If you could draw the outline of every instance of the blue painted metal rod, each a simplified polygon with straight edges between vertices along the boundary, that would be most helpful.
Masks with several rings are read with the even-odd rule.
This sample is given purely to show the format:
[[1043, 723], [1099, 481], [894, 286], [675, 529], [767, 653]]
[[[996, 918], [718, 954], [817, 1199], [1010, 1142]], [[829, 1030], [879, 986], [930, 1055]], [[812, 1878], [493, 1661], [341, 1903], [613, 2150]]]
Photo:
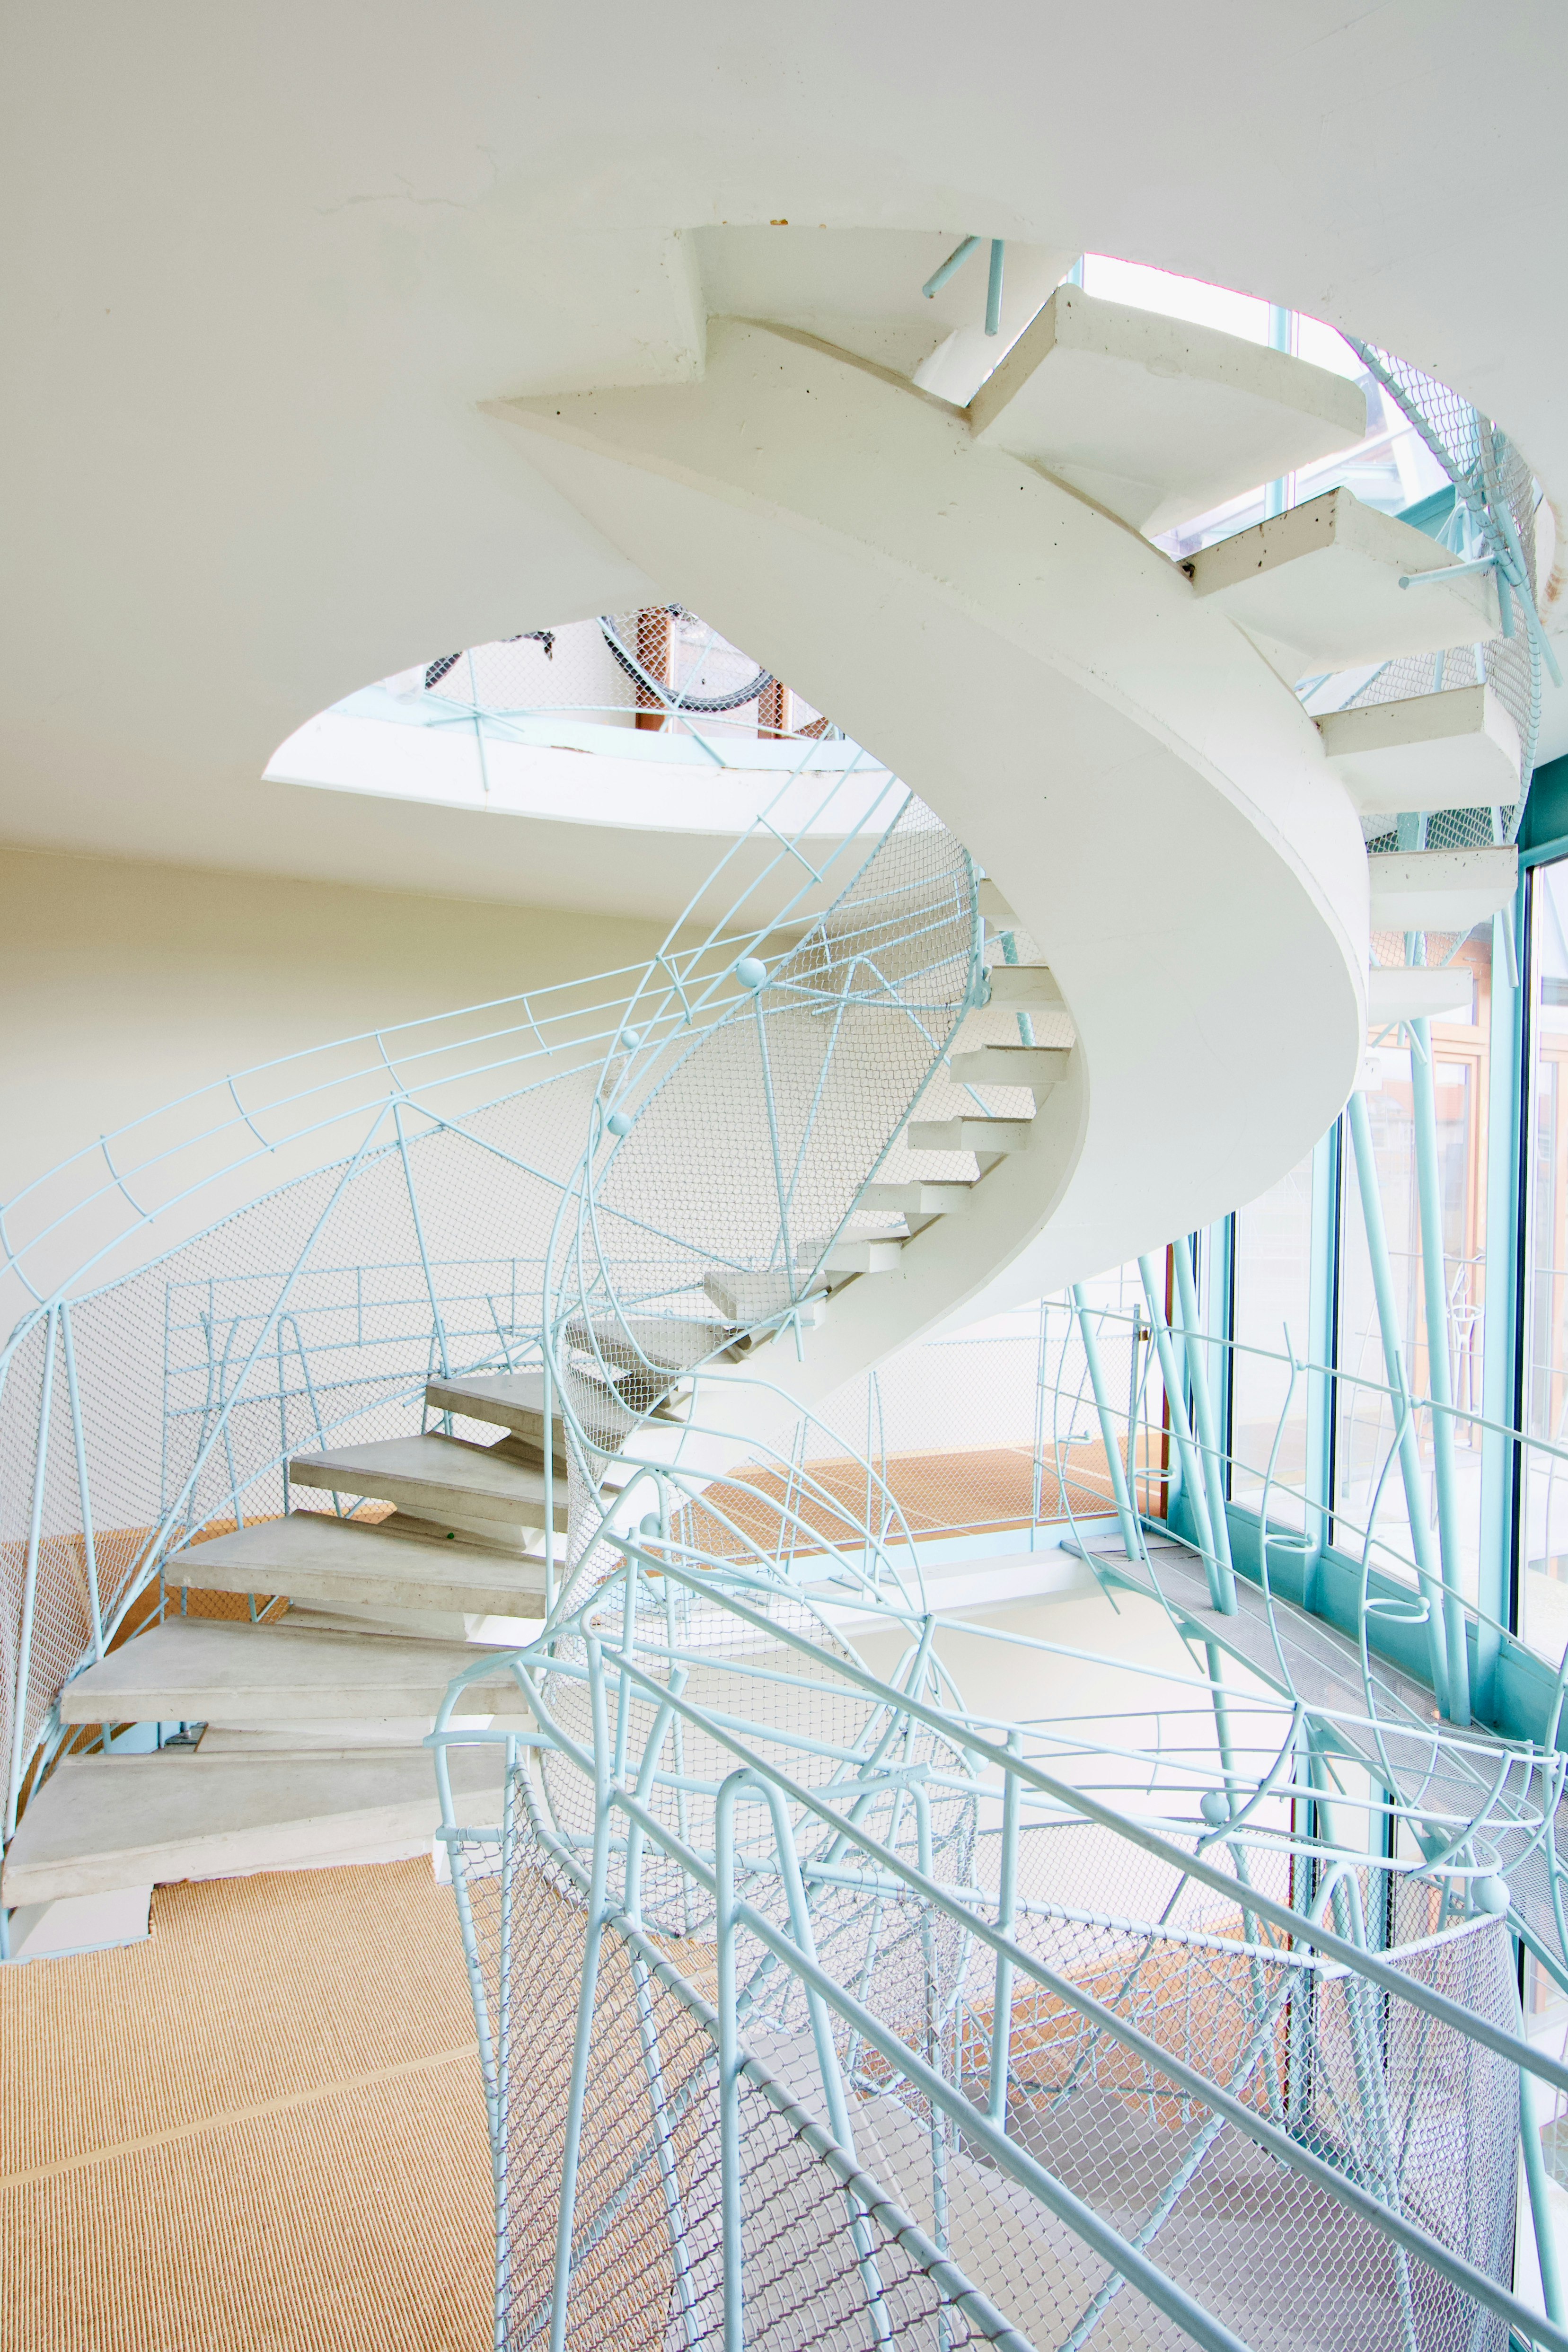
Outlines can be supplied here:
[[739, 2044], [735, 1946], [737, 1934], [733, 1799], [738, 1783], [751, 1780], [750, 1768], [742, 1767], [724, 1781], [714, 1810], [714, 1860], [721, 2178], [723, 2352], [744, 2352], [743, 2278], [744, 2255], [740, 2117], [741, 2056]]
[[[914, 2088], [957, 2123], [965, 2137], [1133, 2285], [1207, 2352], [1249, 2352], [1240, 2339], [1038, 2162], [1032, 2154], [989, 2120], [847, 1990], [802, 1953], [766, 1916], [742, 1901], [733, 1906], [732, 1918], [788, 1968], [807, 1990], [816, 1990], [861, 2039], [900, 2072]], [[712, 1885], [718, 1875], [703, 1869], [693, 1853], [676, 1856], [701, 1882]], [[1163, 2072], [1176, 2074], [1176, 2064], [1166, 2065], [1164, 2052], [1138, 2037], [1141, 2055], [1152, 2052]], [[649, 1832], [673, 1852], [668, 1832], [649, 1816]], [[918, 1891], [944, 1908], [939, 1889], [919, 1883]], [[796, 1802], [803, 1792], [785, 1780], [781, 1784]], [[616, 1801], [626, 1811], [636, 1801], [618, 1793]], [[718, 2008], [718, 2033], [724, 2034], [722, 2004]], [[907, 1868], [900, 1873], [911, 1885], [917, 1882]], [[1123, 2029], [1117, 2037], [1130, 2042], [1133, 2037]], [[1045, 1974], [1028, 1955], [1034, 1974]], [[1209, 2101], [1211, 2089], [1205, 2083], [1201, 2096]], [[1099, 2012], [1110, 2026], [1110, 2012]]]
[[573, 2229], [602, 1937], [606, 1908], [610, 1822], [609, 1748], [600, 1645], [591, 1639], [586, 1645], [593, 1720], [595, 1822], [584, 1953], [583, 1961], [560, 2182], [549, 2352], [564, 2352], [573, 2259]]
[[1400, 576], [1397, 584], [1403, 590], [1416, 585], [1447, 582], [1463, 575], [1494, 569], [1497, 558], [1489, 554], [1484, 557], [1443, 567], [1420, 573]]
[[1387, 1380], [1398, 1427], [1398, 1446], [1413, 1558], [1426, 1604], [1429, 1665], [1440, 1711], [1449, 1713], [1446, 1633], [1441, 1608], [1442, 1588], [1431, 1559], [1426, 1496], [1403, 1352], [1382, 1203], [1364, 1095], [1358, 1088], [1349, 1098], [1348, 1116]]
[[1220, 1613], [1236, 1614], [1237, 1602], [1233, 1578], [1227, 1586], [1223, 1582], [1195, 1447], [1187, 1413], [1181, 1376], [1163, 1309], [1154, 1260], [1146, 1255], [1138, 1260], [1160, 1362], [1173, 1436], [1176, 1443], [1184, 1487], [1203, 1560], [1212, 1606]]
[[[1016, 1014], [1021, 1043], [1026, 1046], [1033, 1046], [1036, 1042], [1032, 1018], [1027, 1013], [1020, 1011]], [[1017, 966], [1018, 959], [1016, 935], [1011, 929], [1000, 933], [1005, 962], [1010, 966]]]
[[[1183, 2290], [979, 2111], [847, 1991], [800, 1952], [763, 1914], [740, 1902], [736, 1918], [932, 2102], [957, 2119], [964, 2135], [1202, 2345], [1241, 2347], [1224, 2324], [1191, 2302]], [[1210, 2110], [1222, 2112], [1244, 2136], [1327, 2192], [1384, 2235], [1516, 2326], [1534, 2320], [1525, 2307], [1482, 2272], [1266, 2118], [1026, 1949], [1010, 1945], [1014, 1963], [1062, 2003]], [[1423, 2010], [1455, 2023], [1467, 2037], [1514, 2055], [1548, 2078], [1565, 2071], [1510, 2034], [1288, 1907], [1254, 1895], [1255, 1907], [1330, 1957], [1345, 1958], [1354, 1975], [1370, 1978]], [[983, 1916], [960, 1906], [900, 1854], [884, 1853], [879, 1859], [912, 1891], [994, 1951], [1010, 1941]], [[1163, 1850], [1192, 1877], [1212, 1884], [1234, 1901], [1236, 1882], [1073, 1791], [1073, 1810], [1102, 1817], [1152, 1852]], [[716, 1874], [690, 1850], [679, 1851], [667, 1825], [647, 1814], [647, 1832], [702, 1885], [713, 1887]], [[772, 1773], [790, 1804], [828, 1820], [825, 1793]], [[1568, 2352], [1568, 2336], [1553, 2325], [1521, 2326], [1521, 2339]], [[863, 1851], [877, 1844], [872, 1833], [831, 1817]], [[976, 1738], [973, 1752], [1005, 1769], [1007, 1752]], [[869, 1689], [888, 1687], [845, 1662], [843, 1678]], [[906, 1711], [919, 1720], [941, 1719], [919, 1701], [905, 1699]], [[777, 1633], [787, 1645], [809, 1649], [809, 1642], [780, 1624]], [[764, 1630], [777, 1625], [741, 1605], [735, 1612]], [[638, 1801], [618, 1790], [613, 1801], [630, 1815]], [[1026, 1763], [1019, 1769], [1042, 1783], [1049, 1777]], [[721, 1744], [740, 1755], [739, 1742], [720, 1734]]]
[[1098, 1341], [1081, 1285], [1074, 1285], [1072, 1294], [1104, 1446], [1114, 1502], [1127, 1559], [1139, 1560], [1143, 1554], [1116, 1438], [1111, 1410], [1107, 1394]]
[[[1010, 1953], [999, 1949], [995, 1957], [987, 2116], [1005, 2128], [1015, 1973]], [[1016, 1914], [1019, 1814], [1019, 1786], [1016, 1774], [1010, 1769], [1005, 1775], [997, 1922], [1002, 1934], [1011, 1937]], [[1013, 1729], [1006, 1739], [1010, 1752], [1019, 1753], [1019, 1733]]]
[[954, 250], [922, 286], [922, 294], [931, 299], [946, 284], [980, 244], [981, 240], [977, 235], [971, 235], [964, 237]]
[[1172, 1244], [1180, 1309], [1185, 1331], [1185, 1355], [1199, 1448], [1202, 1457], [1209, 1515], [1222, 1594], [1226, 1596], [1226, 1613], [1236, 1613], [1237, 1599], [1226, 1514], [1223, 1456], [1218, 1445], [1207, 1381], [1204, 1341], [1201, 1338], [1190, 1243], [1184, 1234]]
[[1564, 2317], [1562, 2274], [1544, 2159], [1536, 2086], [1532, 2079], [1521, 2070], [1519, 2075], [1521, 2141], [1540, 2272], [1542, 2300], [1548, 2317], [1562, 2326]]
[[53, 1306], [47, 1310], [45, 1355], [35, 1451], [32, 1504], [26, 1555], [15, 1687], [15, 1738], [5, 1819], [5, 1834], [8, 1840], [16, 1829], [21, 1780], [26, 1762], [26, 1732], [43, 1511], [47, 1473], [49, 1429], [57, 1333], [61, 1308]]
[[1414, 1133], [1428, 1355], [1428, 1391], [1432, 1402], [1432, 1432], [1451, 1720], [1463, 1727], [1470, 1722], [1468, 1663], [1461, 1582], [1460, 1538], [1455, 1460], [1446, 1264], [1436, 1124], [1434, 1067], [1428, 1020], [1420, 1017], [1410, 1024], [1418, 1049], [1411, 1059]]
[[[975, 2325], [984, 2339], [1005, 2352], [1034, 2352], [1030, 2346], [953, 2263], [941, 2242], [930, 2237], [887, 2197], [879, 2181], [858, 2168], [851, 2153], [843, 2148], [759, 2058], [748, 2055], [742, 2067], [742, 2075], [788, 2123], [791, 2129], [897, 2244], [901, 2244], [940, 2293], [949, 2295], [958, 2312]], [[647, 1941], [636, 1925], [622, 1917], [612, 1922], [617, 1934], [651, 1974], [704, 2029], [715, 2045], [718, 2039], [718, 2013], [658, 1947]], [[581, 1885], [584, 1874], [570, 1857], [547, 1840], [550, 1850]]]
[[[1563, 2091], [1568, 2091], [1568, 2065], [1485, 2017], [1408, 1976], [1261, 1890], [1248, 1890], [1247, 1906], [1258, 1916], [1455, 2030]], [[1015, 1767], [1008, 1750], [971, 1725], [963, 1742], [973, 1756], [1002, 1771], [1016, 1768], [1024, 1785], [1152, 1854], [1177, 1874], [1211, 1888], [1229, 1902], [1237, 1901], [1237, 1880], [1135, 1819], [1101, 1801], [1084, 1787], [1065, 1781], [1026, 1757]], [[838, 1678], [944, 1735], [951, 1733], [951, 1717], [909, 1693], [897, 1692], [847, 1656], [834, 1661]], [[779, 1619], [763, 1615], [731, 1591], [723, 1599], [727, 1611], [768, 1638], [807, 1656], [816, 1654], [813, 1642]], [[704, 1578], [670, 1561], [665, 1574], [695, 1593], [705, 1590]], [[453, 1680], [447, 1698], [466, 1682], [494, 1669], [481, 1663]], [[887, 1854], [882, 1865], [910, 1883], [909, 1868], [899, 1856]], [[984, 1922], [970, 1918], [964, 1923], [984, 1940], [995, 1941]], [[868, 1840], [835, 1817], [835, 1827], [863, 1846]], [[820, 1811], [815, 1794], [800, 1791], [800, 1801]], [[717, 1728], [713, 1736], [734, 1751], [734, 1738]], [[1041, 1975], [1032, 1956], [1019, 1955], [1031, 1974]], [[558, 1743], [582, 1759], [557, 1729]]]
[[995, 237], [991, 241], [984, 332], [994, 338], [999, 333], [1004, 279], [1005, 240]]
[[105, 1655], [94, 1530], [80, 1397], [74, 1359], [68, 1305], [62, 1301], [58, 1312], [73, 1434], [84, 1551], [84, 1559], [95, 1652], [99, 1661]]

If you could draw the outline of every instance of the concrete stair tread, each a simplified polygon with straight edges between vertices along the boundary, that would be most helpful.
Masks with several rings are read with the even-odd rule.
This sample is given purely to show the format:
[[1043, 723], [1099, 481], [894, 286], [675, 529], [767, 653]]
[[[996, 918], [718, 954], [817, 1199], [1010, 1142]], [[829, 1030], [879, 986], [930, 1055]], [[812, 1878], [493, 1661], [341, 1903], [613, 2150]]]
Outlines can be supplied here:
[[667, 1374], [677, 1376], [692, 1370], [726, 1346], [729, 1336], [721, 1326], [694, 1318], [627, 1318], [624, 1323], [611, 1317], [589, 1319], [579, 1317], [568, 1319], [564, 1332], [567, 1346], [587, 1355], [597, 1349], [616, 1384], [626, 1379]]
[[847, 1237], [835, 1244], [827, 1254], [825, 1263], [830, 1273], [841, 1275], [875, 1275], [891, 1272], [898, 1266], [905, 1243], [902, 1236], [879, 1235]]
[[989, 964], [986, 972], [991, 1003], [1009, 1009], [1041, 1012], [1065, 1010], [1062, 995], [1048, 966], [1041, 964], [1005, 963]]
[[1372, 968], [1368, 976], [1369, 1017], [1375, 1023], [1417, 1018], [1469, 1020], [1474, 995], [1474, 976], [1468, 965], [1447, 967], [1394, 966]]
[[[321, 1867], [401, 1843], [414, 1851], [440, 1823], [433, 1757], [426, 1749], [397, 1755], [377, 1752], [362, 1759], [293, 1756], [205, 1761], [196, 1754], [69, 1759], [60, 1766], [29, 1802], [5, 1861], [0, 1895], [11, 1906], [189, 1877], [221, 1876], [312, 1864]], [[481, 1824], [494, 1820], [504, 1771], [504, 1748], [492, 1745], [451, 1751], [451, 1779], [459, 1816]]]
[[1489, 688], [1474, 683], [1321, 715], [1317, 723], [1328, 761], [1360, 813], [1370, 814], [1510, 804], [1519, 797], [1521, 753], [1518, 732], [1510, 715]]
[[1463, 849], [1379, 852], [1368, 856], [1373, 928], [1407, 931], [1467, 930], [1498, 912], [1511, 898], [1517, 885], [1518, 854], [1516, 846], [1507, 845]]
[[976, 905], [984, 921], [988, 933], [1011, 932], [1022, 928], [1015, 910], [993, 876], [980, 877], [975, 885]]
[[984, 1155], [1022, 1151], [1028, 1148], [1031, 1122], [1027, 1119], [990, 1118], [978, 1114], [944, 1119], [911, 1121], [907, 1129], [908, 1141], [912, 1150], [955, 1151], [966, 1150]]
[[[425, 1517], [435, 1518], [446, 1511], [525, 1526], [542, 1526], [545, 1486], [543, 1467], [511, 1458], [489, 1447], [431, 1432], [294, 1457], [289, 1465], [291, 1483], [391, 1500]], [[565, 1527], [565, 1498], [557, 1486], [554, 1509], [558, 1529]]]
[[291, 1602], [284, 1618], [268, 1621], [284, 1623], [290, 1632], [328, 1632], [361, 1636], [413, 1640], [441, 1645], [461, 1644], [470, 1654], [477, 1649], [513, 1650], [537, 1638], [542, 1602], [531, 1612], [514, 1609], [510, 1613], [331, 1609]]
[[163, 1569], [167, 1582], [191, 1589], [281, 1594], [330, 1606], [351, 1599], [360, 1608], [439, 1610], [479, 1615], [534, 1615], [542, 1612], [544, 1589], [543, 1563], [512, 1562], [458, 1543], [385, 1532], [386, 1524], [341, 1519], [330, 1512], [296, 1512], [186, 1548], [170, 1557]]
[[[174, 1616], [126, 1643], [67, 1682], [59, 1701], [63, 1722], [181, 1720], [251, 1725], [265, 1721], [328, 1717], [395, 1718], [434, 1716], [453, 1676], [482, 1654], [471, 1647], [416, 1638], [295, 1629], [284, 1621], [263, 1624]], [[500, 1675], [489, 1688], [500, 1696], [511, 1678]]]
[[1364, 397], [1350, 380], [1284, 353], [1212, 329], [1100, 299], [1075, 287], [1060, 286], [973, 397], [967, 412], [974, 437], [1043, 467], [1148, 534], [1159, 533], [1235, 496], [1353, 446], [1367, 432]]
[[[1410, 524], [1365, 505], [1342, 487], [1203, 550], [1186, 566], [1198, 596], [1212, 599], [1252, 635], [1293, 654], [1287, 669], [1347, 669], [1368, 663], [1433, 652], [1496, 636], [1500, 626], [1491, 574], [1464, 573], [1449, 583], [1439, 578], [1460, 560]], [[1422, 585], [1402, 590], [1401, 577], [1420, 577]]]
[[908, 1216], [926, 1217], [962, 1213], [970, 1206], [975, 1188], [972, 1182], [934, 1181], [930, 1182], [874, 1181], [864, 1188], [859, 1203], [867, 1209], [897, 1212]]
[[[544, 1422], [544, 1381], [542, 1370], [530, 1370], [518, 1372], [500, 1372], [434, 1378], [426, 1383], [426, 1401], [430, 1411], [460, 1414], [468, 1418], [491, 1422], [542, 1448]], [[552, 1423], [557, 1460], [563, 1461], [560, 1399], [552, 1399]]]
[[950, 1066], [952, 1078], [963, 1084], [1023, 1087], [1040, 1093], [1063, 1081], [1069, 1073], [1072, 1048], [1058, 1046], [1033, 1046], [1019, 1045], [989, 1045], [962, 1050], [952, 1055]]
[[782, 1268], [755, 1270], [720, 1268], [704, 1276], [704, 1291], [729, 1325], [742, 1328], [788, 1310], [794, 1305], [819, 1304], [826, 1286], [826, 1272], [813, 1273], [808, 1266], [797, 1265], [793, 1282]]

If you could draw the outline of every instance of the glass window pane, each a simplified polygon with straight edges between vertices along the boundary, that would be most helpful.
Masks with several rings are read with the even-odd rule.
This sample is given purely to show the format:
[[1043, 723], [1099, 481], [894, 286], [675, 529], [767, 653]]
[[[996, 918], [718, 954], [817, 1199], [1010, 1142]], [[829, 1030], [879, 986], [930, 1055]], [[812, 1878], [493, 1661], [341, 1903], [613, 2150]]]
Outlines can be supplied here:
[[1568, 1448], [1568, 1139], [1563, 1118], [1564, 1066], [1568, 1062], [1568, 863], [1538, 867], [1531, 878], [1531, 1073], [1528, 1138], [1529, 1175], [1525, 1297], [1525, 1384], [1523, 1428], [1539, 1445], [1526, 1449], [1519, 1631], [1529, 1645], [1556, 1660], [1568, 1640], [1568, 1462], [1543, 1448]]
[[[1490, 923], [1460, 942], [1452, 957], [1459, 1001], [1448, 1017], [1430, 1023], [1437, 1175], [1443, 1241], [1444, 1348], [1451, 1398], [1459, 1580], [1466, 1593], [1476, 1593], [1480, 1517], [1481, 1432], [1464, 1416], [1481, 1413], [1486, 1292], [1486, 1135], [1491, 1007]], [[1346, 1140], [1342, 1192], [1334, 1496], [1336, 1549], [1359, 1559], [1371, 1524], [1373, 1564], [1408, 1581], [1413, 1577], [1415, 1550], [1405, 1478], [1394, 1448], [1398, 1424], [1385, 1389], [1385, 1356], [1354, 1155]], [[1365, 1061], [1363, 1092], [1386, 1245], [1394, 1330], [1407, 1385], [1415, 1399], [1429, 1397], [1433, 1388], [1415, 1155], [1412, 1045], [1408, 1030], [1373, 1031]], [[1434, 1570], [1440, 1567], [1431, 1413], [1423, 1408], [1415, 1417], [1418, 1525]], [[1445, 960], [1456, 942], [1435, 936], [1427, 943], [1433, 962]]]
[[1311, 1213], [1311, 1160], [1309, 1156], [1253, 1204], [1237, 1213], [1235, 1257], [1235, 1354], [1232, 1399], [1233, 1501], [1261, 1509], [1267, 1480], [1268, 1520], [1297, 1528], [1306, 1523], [1302, 1489], [1306, 1465], [1308, 1382], [1299, 1375], [1293, 1381], [1289, 1360], [1308, 1360]]

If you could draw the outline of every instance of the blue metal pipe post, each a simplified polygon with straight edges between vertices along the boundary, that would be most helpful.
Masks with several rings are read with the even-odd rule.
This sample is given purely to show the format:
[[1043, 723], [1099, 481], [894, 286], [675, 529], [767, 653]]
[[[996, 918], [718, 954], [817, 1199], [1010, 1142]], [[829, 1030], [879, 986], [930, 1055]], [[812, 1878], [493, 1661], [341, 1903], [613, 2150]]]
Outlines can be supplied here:
[[1461, 1580], [1460, 1537], [1455, 1460], [1446, 1262], [1436, 1127], [1435, 1076], [1428, 1020], [1420, 1017], [1410, 1024], [1416, 1046], [1411, 1056], [1415, 1157], [1416, 1169], [1428, 1360], [1428, 1387], [1432, 1403], [1432, 1431], [1451, 1719], [1461, 1727], [1470, 1721], [1468, 1658]]
[[1388, 1386], [1398, 1427], [1398, 1447], [1413, 1557], [1426, 1605], [1429, 1665], [1440, 1711], [1450, 1714], [1442, 1589], [1431, 1559], [1427, 1505], [1393, 1286], [1393, 1279], [1374, 1156], [1364, 1096], [1358, 1088], [1351, 1097], [1347, 1110]]
[[1184, 1349], [1221, 1591], [1226, 1613], [1235, 1613], [1237, 1603], [1234, 1570], [1229, 1540], [1223, 1459], [1218, 1444], [1207, 1380], [1204, 1341], [1199, 1320], [1193, 1261], [1188, 1237], [1183, 1234], [1173, 1244], [1179, 1307], [1184, 1329]]
[[1114, 1504], [1128, 1560], [1142, 1558], [1142, 1548], [1136, 1520], [1121, 1464], [1096, 1333], [1081, 1284], [1074, 1286], [1072, 1295], [1104, 1446]]

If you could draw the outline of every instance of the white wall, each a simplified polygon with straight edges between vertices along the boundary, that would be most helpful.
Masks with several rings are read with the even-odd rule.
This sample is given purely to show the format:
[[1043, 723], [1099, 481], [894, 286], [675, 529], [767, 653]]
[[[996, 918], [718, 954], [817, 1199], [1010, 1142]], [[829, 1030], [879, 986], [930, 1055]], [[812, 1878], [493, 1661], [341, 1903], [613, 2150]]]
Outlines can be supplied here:
[[356, 1032], [640, 961], [662, 944], [664, 923], [547, 909], [0, 847], [0, 1199], [100, 1133], [224, 1073]]

